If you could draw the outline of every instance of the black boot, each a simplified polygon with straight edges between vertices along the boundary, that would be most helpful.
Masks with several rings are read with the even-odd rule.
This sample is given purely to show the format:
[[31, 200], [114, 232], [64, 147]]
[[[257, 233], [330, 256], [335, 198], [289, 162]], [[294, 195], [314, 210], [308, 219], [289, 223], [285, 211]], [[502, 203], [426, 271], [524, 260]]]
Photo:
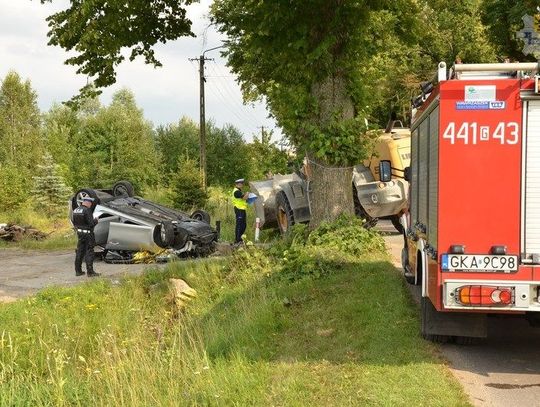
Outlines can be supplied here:
[[87, 273], [85, 273], [81, 271], [76, 271], [75, 275], [78, 277], [78, 276], [82, 276], [86, 274]]
[[94, 271], [89, 272], [87, 273], [88, 277], [96, 277], [101, 276], [101, 273], [98, 273]]

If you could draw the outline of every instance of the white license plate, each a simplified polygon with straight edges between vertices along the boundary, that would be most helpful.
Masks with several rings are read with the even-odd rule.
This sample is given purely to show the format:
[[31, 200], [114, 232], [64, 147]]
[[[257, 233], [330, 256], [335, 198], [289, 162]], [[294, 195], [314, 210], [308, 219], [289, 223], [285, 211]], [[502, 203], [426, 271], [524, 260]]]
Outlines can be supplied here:
[[513, 272], [517, 271], [518, 265], [517, 256], [503, 255], [484, 255], [450, 254], [443, 254], [442, 256], [441, 269], [447, 271], [480, 271]]

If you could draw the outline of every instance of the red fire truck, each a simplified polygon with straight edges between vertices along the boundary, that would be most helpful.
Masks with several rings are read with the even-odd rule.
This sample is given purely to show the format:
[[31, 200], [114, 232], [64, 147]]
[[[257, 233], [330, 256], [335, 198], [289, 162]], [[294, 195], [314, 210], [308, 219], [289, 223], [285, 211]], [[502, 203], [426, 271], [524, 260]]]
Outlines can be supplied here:
[[407, 282], [421, 286], [422, 335], [432, 341], [445, 341], [457, 338], [463, 342], [487, 336], [486, 319], [489, 314], [522, 314], [535, 324], [540, 320], [540, 102], [536, 63], [474, 64], [456, 64], [449, 71], [442, 62], [438, 68], [438, 84], [422, 83], [423, 94], [413, 101], [411, 152], [411, 166], [405, 173], [410, 181], [409, 212], [401, 218], [406, 230], [402, 260]]

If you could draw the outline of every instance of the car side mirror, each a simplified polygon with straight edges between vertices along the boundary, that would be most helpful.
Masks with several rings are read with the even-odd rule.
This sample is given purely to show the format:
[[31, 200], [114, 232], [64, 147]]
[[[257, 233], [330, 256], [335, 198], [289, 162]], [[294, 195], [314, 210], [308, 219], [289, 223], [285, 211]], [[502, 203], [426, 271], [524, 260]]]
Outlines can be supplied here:
[[411, 178], [411, 167], [409, 166], [404, 169], [404, 179], [408, 182], [410, 182]]
[[388, 160], [381, 160], [379, 163], [379, 171], [380, 181], [383, 182], [387, 182], [391, 181], [392, 177], [392, 173], [391, 162]]

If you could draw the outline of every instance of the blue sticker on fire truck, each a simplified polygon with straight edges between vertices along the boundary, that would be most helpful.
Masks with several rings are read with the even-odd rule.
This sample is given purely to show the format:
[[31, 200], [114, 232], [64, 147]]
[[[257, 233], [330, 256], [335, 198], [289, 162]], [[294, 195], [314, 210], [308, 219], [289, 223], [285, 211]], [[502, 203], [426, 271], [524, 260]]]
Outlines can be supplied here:
[[506, 101], [456, 101], [456, 110], [502, 110], [506, 108]]

